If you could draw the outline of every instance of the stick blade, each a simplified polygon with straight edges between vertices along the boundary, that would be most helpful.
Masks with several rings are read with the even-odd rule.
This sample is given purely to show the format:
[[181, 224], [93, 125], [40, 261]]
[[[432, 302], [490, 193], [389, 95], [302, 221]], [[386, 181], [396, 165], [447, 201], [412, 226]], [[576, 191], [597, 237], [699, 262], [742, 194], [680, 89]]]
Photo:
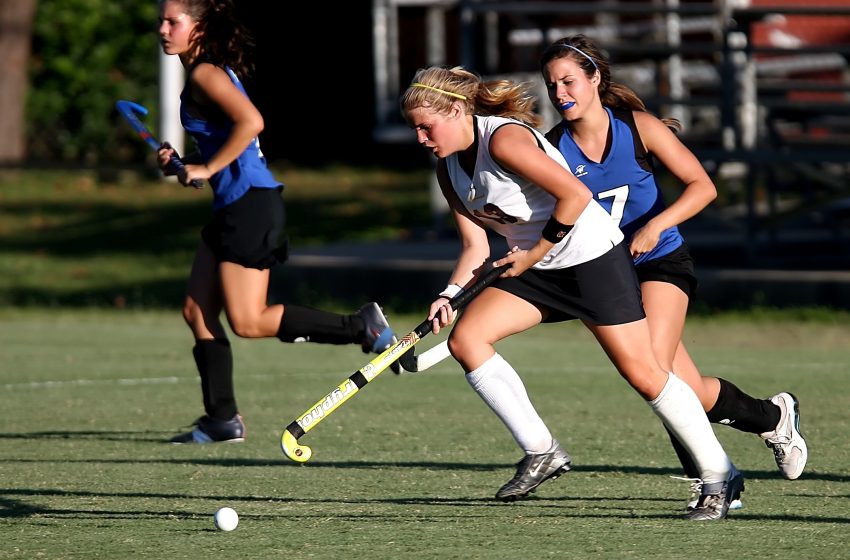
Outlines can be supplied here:
[[415, 348], [412, 348], [399, 359], [399, 362], [404, 371], [412, 373], [424, 371], [447, 358], [451, 355], [446, 341], [444, 340], [426, 351], [418, 355], [415, 354]]
[[290, 460], [301, 463], [308, 462], [312, 455], [312, 450], [310, 447], [300, 445], [294, 435], [287, 428], [283, 432], [281, 439], [281, 448], [283, 452]]

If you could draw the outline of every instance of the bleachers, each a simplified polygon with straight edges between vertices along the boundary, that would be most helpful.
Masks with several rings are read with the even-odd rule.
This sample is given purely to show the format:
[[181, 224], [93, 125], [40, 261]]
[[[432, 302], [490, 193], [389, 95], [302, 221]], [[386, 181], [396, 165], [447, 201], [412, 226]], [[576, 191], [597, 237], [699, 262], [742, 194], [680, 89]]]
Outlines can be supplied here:
[[[389, 23], [422, 18], [427, 46], [419, 58], [406, 46], [424, 39], [395, 32], [375, 33], [376, 51], [405, 54], [385, 59], [391, 81], [378, 88], [376, 136], [403, 142], [413, 137], [400, 130], [396, 99], [401, 87], [417, 67], [433, 63], [462, 64], [487, 75], [511, 75], [523, 80], [538, 79], [537, 61], [544, 46], [561, 36], [582, 32], [594, 38], [610, 55], [615, 79], [633, 87], [655, 114], [678, 117], [686, 126], [682, 137], [714, 175], [722, 196], [704, 217], [717, 238], [735, 239], [730, 248], [744, 267], [783, 266], [850, 269], [850, 5], [842, 1], [819, 0], [805, 3], [782, 0], [701, 2], [603, 1], [599, 2], [374, 0], [375, 7], [394, 15], [384, 20]], [[544, 97], [539, 105], [548, 125], [558, 119]], [[710, 243], [710, 235], [696, 236]], [[383, 39], [395, 44], [380, 47]]]

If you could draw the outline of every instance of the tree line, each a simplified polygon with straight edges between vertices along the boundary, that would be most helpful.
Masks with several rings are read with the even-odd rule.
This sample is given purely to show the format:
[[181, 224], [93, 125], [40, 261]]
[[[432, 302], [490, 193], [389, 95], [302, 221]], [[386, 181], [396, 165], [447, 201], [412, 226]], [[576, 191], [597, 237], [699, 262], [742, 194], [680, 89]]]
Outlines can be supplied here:
[[88, 166], [137, 158], [145, 146], [126, 140], [133, 132], [121, 124], [114, 108], [115, 99], [127, 98], [154, 108], [158, 93], [157, 75], [159, 46], [157, 40], [158, 2], [131, 0], [4, 0], [0, 5], [0, 69], [4, 78], [0, 81], [0, 128], [4, 133], [0, 148], [0, 163], [15, 165], [31, 162], [44, 162]]
[[[0, 132], [0, 165], [122, 167], [134, 162], [150, 161], [150, 153], [117, 114], [113, 105], [118, 98], [135, 101], [152, 110], [146, 121], [158, 124], [160, 50], [157, 35], [159, 3], [155, 0], [0, 0]], [[294, 12], [289, 3], [263, 0], [237, 0], [237, 15], [250, 27], [258, 48], [253, 52], [257, 70], [243, 82], [268, 125], [262, 135], [263, 151], [270, 161], [322, 166], [332, 162], [398, 167], [430, 165], [429, 155], [412, 144], [380, 144], [372, 137], [374, 122], [371, 1], [361, 0], [339, 4], [334, 10], [335, 17], [327, 18], [324, 3], [303, 4]], [[326, 63], [344, 60], [350, 69], [329, 81]], [[330, 136], [339, 132], [344, 121], [344, 140], [329, 151], [323, 148]], [[307, 22], [316, 27], [305, 39], [302, 31]]]

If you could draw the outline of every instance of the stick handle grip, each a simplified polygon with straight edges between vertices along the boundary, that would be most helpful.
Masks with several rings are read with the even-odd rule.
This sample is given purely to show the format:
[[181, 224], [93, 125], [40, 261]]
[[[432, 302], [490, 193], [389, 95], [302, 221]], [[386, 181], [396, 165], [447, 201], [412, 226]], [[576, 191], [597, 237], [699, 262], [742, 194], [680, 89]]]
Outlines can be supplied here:
[[471, 286], [450, 300], [449, 303], [453, 310], [457, 310], [464, 306], [481, 292], [485, 288], [494, 282], [500, 276], [512, 266], [510, 264], [506, 264], [499, 267], [492, 268], [481, 277]]
[[[168, 175], [178, 175], [185, 170], [185, 165], [176, 150], [171, 155], [166, 171]], [[197, 189], [203, 188], [203, 182], [199, 179], [193, 179], [190, 183], [191, 186]], [[159, 147], [164, 148], [174, 149], [168, 142], [165, 142]]]
[[[497, 278], [511, 267], [510, 263], [499, 267], [495, 267], [489, 270], [468, 288], [453, 298], [448, 301], [453, 310], [457, 310], [465, 306], [485, 288], [494, 282]], [[421, 338], [431, 332], [431, 321], [426, 319], [415, 328], [414, 332]]]
[[[155, 151], [157, 151], [162, 148], [172, 148], [167, 142], [160, 144], [147, 127], [138, 117], [139, 114], [143, 116], [148, 115], [148, 110], [143, 106], [134, 102], [126, 100], [118, 100], [115, 107], [118, 111], [143, 140]], [[168, 165], [165, 171], [167, 175], [176, 175], [184, 171], [185, 167], [183, 162], [175, 151], [171, 157]], [[199, 179], [193, 179], [190, 184], [197, 189], [203, 188], [203, 182]]]

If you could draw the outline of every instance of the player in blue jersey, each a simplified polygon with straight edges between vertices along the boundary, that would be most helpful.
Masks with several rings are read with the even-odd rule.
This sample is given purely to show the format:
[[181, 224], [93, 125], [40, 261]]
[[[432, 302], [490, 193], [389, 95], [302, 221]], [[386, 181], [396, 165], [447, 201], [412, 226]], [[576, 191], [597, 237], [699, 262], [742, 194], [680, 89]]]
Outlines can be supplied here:
[[[260, 113], [248, 97], [238, 77], [246, 75], [250, 68], [245, 51], [252, 45], [247, 31], [234, 17], [232, 0], [161, 0], [159, 35], [164, 54], [179, 56], [188, 76], [181, 97], [180, 121], [194, 140], [198, 150], [177, 177], [184, 186], [195, 180], [207, 180], [213, 191], [213, 219], [204, 227], [191, 270], [182, 313], [195, 338], [193, 353], [200, 376], [205, 414], [196, 421], [192, 430], [170, 439], [174, 443], [232, 442], [245, 440], [245, 426], [236, 404], [231, 347], [219, 315], [224, 311], [230, 327], [237, 336], [249, 338], [276, 337], [285, 342], [307, 341], [336, 344], [359, 343], [364, 352], [382, 352], [396, 340], [379, 306], [371, 301], [352, 314], [342, 315], [293, 304], [267, 305], [271, 266], [286, 259], [285, 210], [282, 195], [283, 185], [273, 177], [259, 148], [258, 135], [265, 125]], [[158, 152], [159, 166], [166, 171], [173, 150], [165, 144]]]
[[[681, 125], [673, 119], [660, 120], [647, 112], [644, 104], [630, 88], [612, 81], [608, 63], [591, 39], [579, 34], [557, 40], [541, 56], [541, 71], [552, 103], [563, 119], [545, 135], [562, 153], [575, 175], [585, 184], [625, 234], [636, 267], [655, 352], [660, 364], [684, 379], [697, 393], [711, 421], [760, 435], [774, 453], [777, 466], [784, 477], [795, 480], [803, 471], [807, 458], [807, 445], [799, 431], [798, 400], [786, 391], [767, 399], [752, 398], [726, 379], [702, 376], [689, 356], [681, 339], [689, 302], [697, 286], [693, 260], [677, 226], [705, 208], [716, 196], [716, 188], [697, 158], [674, 135]], [[653, 172], [653, 158], [659, 160], [684, 187], [681, 195], [668, 206], [663, 199]], [[688, 477], [697, 478], [695, 468], [679, 443], [670, 436]]]

